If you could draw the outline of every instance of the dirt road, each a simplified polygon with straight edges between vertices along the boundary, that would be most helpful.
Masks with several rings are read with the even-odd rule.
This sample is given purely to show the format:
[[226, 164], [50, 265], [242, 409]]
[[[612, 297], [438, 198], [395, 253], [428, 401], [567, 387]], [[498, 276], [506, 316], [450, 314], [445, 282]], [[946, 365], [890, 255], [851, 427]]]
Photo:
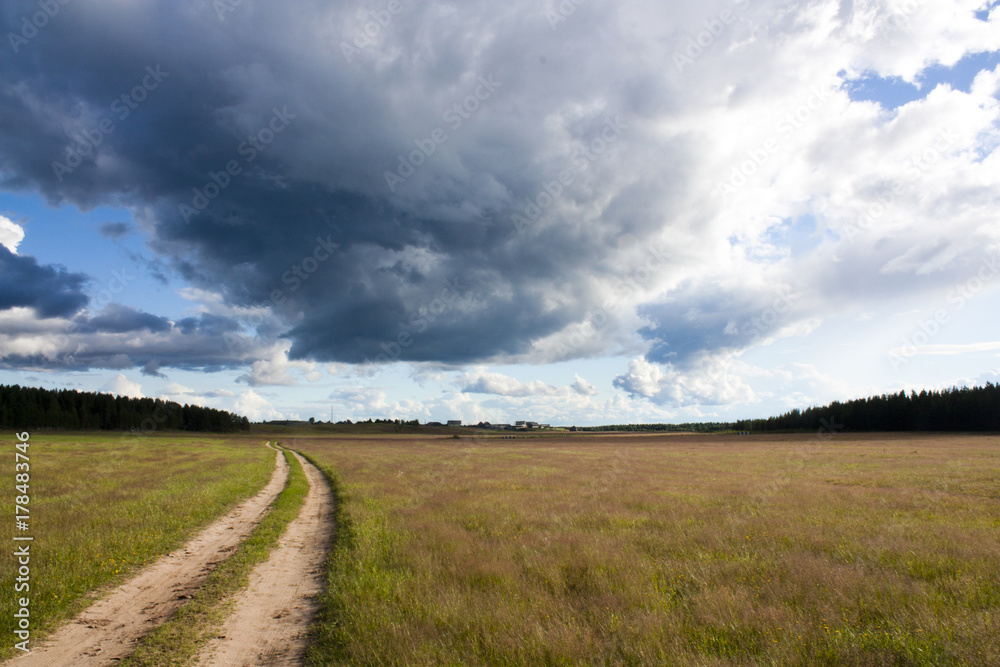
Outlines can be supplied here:
[[30, 653], [9, 662], [12, 667], [68, 666], [81, 667], [113, 664], [114, 660], [127, 656], [134, 651], [138, 639], [164, 621], [194, 593], [217, 563], [225, 559], [252, 530], [270, 504], [284, 487], [288, 474], [288, 465], [283, 455], [277, 453], [275, 470], [268, 485], [257, 495], [241, 504], [226, 516], [207, 527], [183, 547], [165, 556], [139, 573], [135, 578], [117, 588], [66, 624]]
[[198, 664], [237, 667], [255, 665], [300, 665], [306, 649], [306, 631], [317, 609], [317, 597], [323, 586], [323, 561], [334, 530], [334, 500], [332, 492], [319, 470], [296, 454], [305, 472], [310, 488], [299, 515], [288, 527], [268, 560], [258, 566], [251, 575], [250, 585], [237, 599], [233, 613], [219, 633], [200, 653]]

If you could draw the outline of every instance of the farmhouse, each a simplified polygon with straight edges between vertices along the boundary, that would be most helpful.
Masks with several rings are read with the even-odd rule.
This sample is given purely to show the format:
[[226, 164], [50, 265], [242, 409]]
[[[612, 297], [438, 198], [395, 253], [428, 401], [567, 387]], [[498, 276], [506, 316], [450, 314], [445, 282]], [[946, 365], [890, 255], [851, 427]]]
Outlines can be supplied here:
[[516, 429], [547, 429], [552, 427], [548, 424], [541, 424], [537, 422], [531, 421], [516, 421], [514, 427]]
[[479, 428], [489, 430], [506, 430], [511, 429], [510, 425], [506, 424], [493, 424], [489, 422], [483, 422], [477, 423], [476, 427]]

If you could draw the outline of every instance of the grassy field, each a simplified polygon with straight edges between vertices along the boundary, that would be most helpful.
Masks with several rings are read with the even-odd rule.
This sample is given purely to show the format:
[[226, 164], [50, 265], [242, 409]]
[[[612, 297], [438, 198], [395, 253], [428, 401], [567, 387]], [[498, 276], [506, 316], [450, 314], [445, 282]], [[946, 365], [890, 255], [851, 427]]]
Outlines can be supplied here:
[[330, 586], [312, 654], [314, 664], [691, 665], [895, 665], [1000, 664], [1000, 438], [985, 436], [803, 436], [597, 436], [523, 440], [358, 438], [282, 439], [286, 445], [307, 453], [333, 477], [340, 500], [339, 540], [330, 560]]
[[[263, 447], [259, 439], [228, 437], [189, 437], [174, 435], [139, 437], [115, 435], [32, 435], [30, 441], [30, 532], [32, 541], [31, 608], [33, 644], [42, 633], [82, 609], [88, 603], [87, 592], [123, 580], [138, 568], [182, 544], [201, 527], [265, 486], [273, 470], [274, 452]], [[15, 564], [12, 553], [14, 482], [14, 437], [9, 437], [10, 475], [6, 493], [10, 515], [0, 536], [5, 542], [0, 564], [0, 635], [9, 639], [0, 646], [0, 657], [12, 656]]]

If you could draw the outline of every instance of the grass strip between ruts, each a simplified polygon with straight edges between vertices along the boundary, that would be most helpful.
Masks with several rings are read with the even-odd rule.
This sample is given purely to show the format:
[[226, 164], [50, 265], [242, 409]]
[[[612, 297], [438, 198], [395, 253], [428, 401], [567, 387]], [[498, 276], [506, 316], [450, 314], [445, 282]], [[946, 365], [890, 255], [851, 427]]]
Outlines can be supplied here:
[[325, 586], [319, 597], [319, 608], [317, 616], [310, 629], [309, 642], [305, 664], [319, 666], [346, 664], [350, 660], [339, 637], [342, 627], [341, 619], [346, 611], [343, 607], [343, 601], [334, 593], [338, 583], [345, 575], [344, 571], [355, 541], [355, 534], [351, 519], [344, 511], [342, 484], [332, 467], [322, 463], [314, 456], [298, 451], [297, 453], [317, 468], [324, 476], [334, 496], [334, 512], [336, 531], [326, 559], [324, 576]]
[[188, 665], [231, 613], [236, 594], [248, 585], [250, 574], [255, 566], [265, 561], [290, 522], [298, 515], [309, 489], [309, 485], [302, 468], [291, 452], [282, 450], [289, 465], [289, 476], [284, 489], [275, 500], [262, 520], [230, 557], [221, 563], [210, 575], [193, 599], [178, 610], [175, 616], [142, 639], [137, 650], [120, 664], [132, 667]]

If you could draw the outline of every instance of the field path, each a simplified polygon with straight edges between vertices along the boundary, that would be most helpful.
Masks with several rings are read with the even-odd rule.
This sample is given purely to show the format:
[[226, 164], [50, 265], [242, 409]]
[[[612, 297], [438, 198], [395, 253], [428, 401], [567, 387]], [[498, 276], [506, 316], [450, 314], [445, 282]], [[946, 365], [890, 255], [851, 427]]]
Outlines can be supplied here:
[[323, 562], [334, 530], [334, 499], [332, 491], [318, 469], [295, 453], [304, 469], [310, 488], [299, 514], [287, 528], [268, 560], [260, 564], [251, 575], [249, 587], [237, 597], [234, 611], [216, 637], [207, 644], [199, 655], [198, 664], [237, 667], [253, 665], [301, 665], [307, 645], [306, 637], [309, 624], [317, 611], [317, 596], [322, 589]]
[[209, 525], [184, 546], [161, 558], [140, 572], [136, 577], [115, 589], [59, 629], [30, 653], [8, 662], [10, 666], [23, 667], [34, 666], [80, 667], [112, 664], [135, 650], [138, 639], [169, 618], [171, 614], [193, 595], [217, 563], [225, 559], [249, 534], [262, 517], [264, 512], [284, 487], [288, 474], [288, 465], [283, 455], [277, 452], [275, 469], [267, 486], [255, 496], [242, 503], [226, 516]]

